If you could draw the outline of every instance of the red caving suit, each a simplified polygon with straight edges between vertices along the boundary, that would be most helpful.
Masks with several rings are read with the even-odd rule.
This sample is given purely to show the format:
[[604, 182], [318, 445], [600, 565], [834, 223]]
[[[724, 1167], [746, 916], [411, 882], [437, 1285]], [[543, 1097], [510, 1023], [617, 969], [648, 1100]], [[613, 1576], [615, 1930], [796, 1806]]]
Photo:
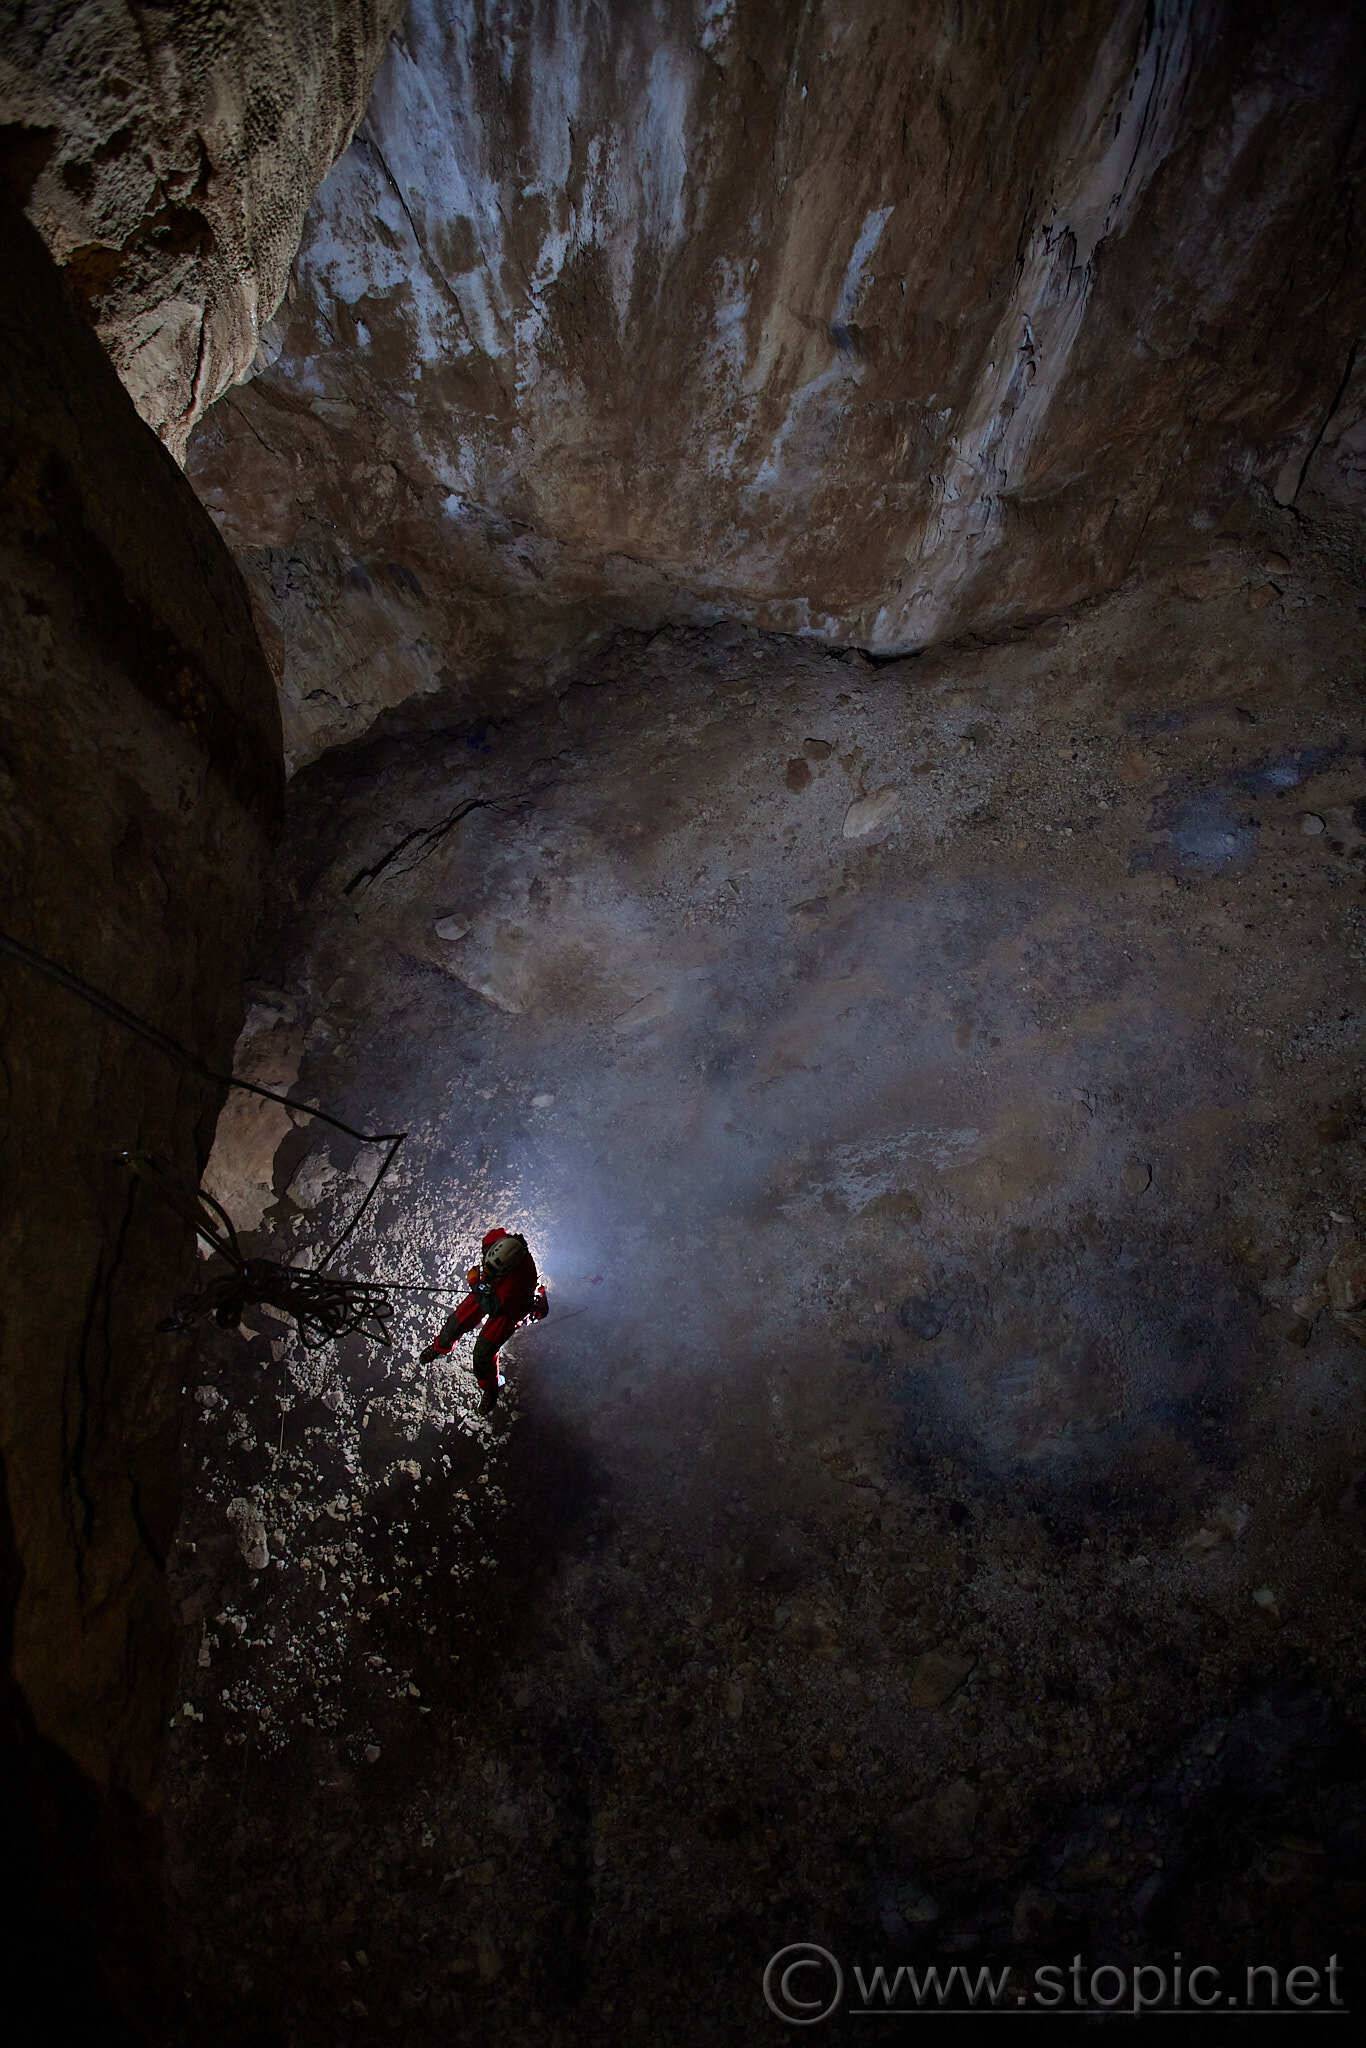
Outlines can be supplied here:
[[[475, 1346], [473, 1365], [477, 1383], [483, 1389], [497, 1386], [497, 1353], [520, 1323], [534, 1314], [538, 1319], [546, 1313], [544, 1301], [537, 1298], [538, 1273], [530, 1250], [509, 1272], [490, 1284], [495, 1305], [490, 1311], [485, 1296], [479, 1292], [480, 1268], [474, 1268], [468, 1276], [471, 1292], [461, 1301], [446, 1322], [431, 1349], [439, 1353], [448, 1353], [459, 1339], [482, 1321], [484, 1325]], [[511, 1234], [501, 1227], [488, 1230], [481, 1243], [485, 1255], [492, 1245]]]

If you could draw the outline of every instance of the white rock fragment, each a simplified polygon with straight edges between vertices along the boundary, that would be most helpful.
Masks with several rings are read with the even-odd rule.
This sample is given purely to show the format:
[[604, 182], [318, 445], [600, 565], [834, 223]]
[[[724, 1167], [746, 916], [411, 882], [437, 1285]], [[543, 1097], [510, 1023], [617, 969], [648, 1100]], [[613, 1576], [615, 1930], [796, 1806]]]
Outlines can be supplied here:
[[1214, 1521], [1223, 1533], [1231, 1540], [1236, 1542], [1244, 1535], [1251, 1521], [1251, 1510], [1249, 1504], [1225, 1502], [1216, 1509]]
[[311, 1211], [335, 1192], [343, 1177], [340, 1171], [322, 1151], [307, 1156], [289, 1182], [287, 1192], [289, 1197], [300, 1209]]
[[456, 943], [467, 937], [471, 928], [463, 919], [455, 916], [446, 916], [436, 921], [434, 928], [435, 937], [447, 943]]
[[269, 1562], [269, 1553], [263, 1519], [259, 1511], [246, 1498], [238, 1497], [229, 1504], [226, 1518], [234, 1527], [243, 1560], [252, 1571], [264, 1570]]
[[553, 1093], [544, 1092], [536, 1094], [532, 1099], [531, 1106], [536, 1109], [545, 1109], [554, 1105], [555, 1097]]
[[843, 836], [848, 839], [868, 836], [890, 822], [900, 806], [900, 793], [895, 785], [888, 785], [851, 803], [846, 812], [843, 825]]

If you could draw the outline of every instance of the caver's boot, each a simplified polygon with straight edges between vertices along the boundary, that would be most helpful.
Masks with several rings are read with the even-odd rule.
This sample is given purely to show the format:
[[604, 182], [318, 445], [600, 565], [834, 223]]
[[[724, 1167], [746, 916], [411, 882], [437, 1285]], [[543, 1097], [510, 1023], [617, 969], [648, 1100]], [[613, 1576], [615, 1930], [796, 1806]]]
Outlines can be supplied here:
[[477, 1411], [479, 1415], [484, 1416], [490, 1414], [497, 1405], [499, 1397], [499, 1388], [497, 1383], [480, 1386], [480, 1398]]

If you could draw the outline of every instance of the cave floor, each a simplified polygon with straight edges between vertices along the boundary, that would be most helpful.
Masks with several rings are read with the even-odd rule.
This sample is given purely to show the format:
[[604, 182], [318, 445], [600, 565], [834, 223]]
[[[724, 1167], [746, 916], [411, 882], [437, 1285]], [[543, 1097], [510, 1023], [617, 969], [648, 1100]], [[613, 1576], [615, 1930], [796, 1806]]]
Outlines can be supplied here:
[[[176, 1910], [199, 2038], [743, 2042], [768, 2022], [759, 1979], [776, 1947], [815, 1938], [849, 1962], [1186, 1952], [1314, 1964], [1363, 1905], [1361, 1318], [1340, 1312], [1361, 1207], [1362, 616], [1350, 587], [1288, 527], [1221, 542], [1206, 563], [999, 642], [881, 664], [731, 627], [620, 639], [567, 682], [549, 709], [483, 728], [423, 725], [338, 752], [301, 776], [239, 1065], [356, 1120], [413, 1133], [349, 1255], [353, 1271], [430, 1284], [464, 1268], [487, 1222], [525, 1228], [551, 1289], [552, 1318], [512, 1341], [504, 1409], [480, 1421], [465, 1358], [416, 1364], [441, 1310], [405, 1297], [396, 1350], [300, 1351], [280, 1324], [202, 1342], [188, 1369], [187, 1513], [172, 1575], [186, 1642], [167, 1811]], [[315, 1245], [345, 1219], [375, 1155], [240, 1097], [224, 1116], [210, 1179], [273, 1250]], [[271, 1562], [248, 1567], [253, 1512]]]

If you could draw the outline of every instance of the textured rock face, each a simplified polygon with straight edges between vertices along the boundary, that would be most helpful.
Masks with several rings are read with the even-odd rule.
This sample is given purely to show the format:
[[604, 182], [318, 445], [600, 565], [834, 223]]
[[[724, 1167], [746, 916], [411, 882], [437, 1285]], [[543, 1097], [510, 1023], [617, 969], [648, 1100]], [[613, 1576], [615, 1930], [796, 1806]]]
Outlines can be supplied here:
[[[149, 1958], [136, 1922], [155, 1917], [156, 1884], [147, 1839], [165, 1723], [171, 1640], [162, 1566], [174, 1521], [179, 1360], [155, 1329], [193, 1261], [189, 1230], [115, 1161], [121, 1148], [148, 1150], [193, 1186], [212, 1131], [220, 1093], [9, 956], [0, 960], [0, 1302], [0, 1803], [25, 1896], [18, 1924], [44, 1957], [49, 1907], [61, 1960], [43, 1983], [57, 2037], [65, 1998], [97, 1995], [82, 1975], [134, 1985]], [[243, 966], [280, 779], [278, 708], [244, 588], [223, 544], [169, 455], [139, 420], [32, 229], [8, 207], [0, 218], [0, 793], [0, 928], [79, 973], [222, 1069], [240, 1021]]]
[[24, 190], [30, 211], [90, 315], [139, 410], [178, 454], [199, 412], [245, 371], [256, 348], [259, 321], [273, 312], [284, 289], [305, 210], [316, 186], [350, 136], [399, 8], [396, 0], [255, 0], [243, 5], [124, 6], [120, 0], [42, 0], [0, 10], [0, 169]]
[[315, 200], [285, 306], [265, 337], [257, 374], [198, 429], [190, 470], [286, 642], [286, 733], [297, 757], [354, 734], [386, 706], [440, 687], [506, 702], [528, 661], [601, 624], [734, 614], [763, 625], [892, 652], [1070, 603], [1121, 578], [1142, 542], [1252, 476], [1293, 496], [1336, 402], [1363, 310], [1350, 237], [1355, 79], [1366, 56], [1366, 25], [1352, 8], [1159, 3], [904, 8], [898, 1], [665, 0], [659, 5], [414, 0], [356, 138]]
[[1303, 503], [1312, 510], [1327, 509], [1359, 513], [1366, 504], [1366, 347], [1358, 342], [1320, 434], [1298, 466], [1292, 460], [1281, 488], [1287, 502]]
[[[815, 1930], [836, 1956], [1031, 1964], [1042, 1954], [1298, 1962], [1356, 1951], [1366, 1795], [1360, 1703], [1361, 1321], [1366, 1312], [1359, 896], [1365, 853], [1360, 703], [1366, 614], [1319, 526], [1265, 504], [1194, 573], [1148, 577], [1066, 619], [891, 665], [723, 625], [595, 649], [552, 706], [507, 719], [488, 744], [443, 724], [338, 750], [298, 777], [255, 968], [272, 983], [249, 1036], [278, 1073], [297, 1033], [300, 1094], [412, 1130], [347, 1258], [405, 1284], [450, 1282], [495, 1220], [526, 1230], [550, 1293], [549, 1320], [512, 1338], [502, 1413], [476, 1415], [469, 1348], [420, 1364], [445, 1303], [399, 1294], [394, 1349], [306, 1349], [268, 1318], [211, 1365], [177, 1590], [196, 1645], [168, 1764], [168, 1863], [179, 1875], [195, 2041], [278, 2039], [300, 2048], [394, 2039], [714, 2048], [770, 2039], [759, 1975], [774, 1950]], [[322, 1244], [354, 1214], [353, 1150], [303, 1128], [279, 1145], [261, 1250], [283, 1258]], [[260, 1134], [221, 1120], [218, 1144], [257, 1174]], [[1319, 1702], [1304, 1720], [1283, 1680], [1303, 1671]]]

